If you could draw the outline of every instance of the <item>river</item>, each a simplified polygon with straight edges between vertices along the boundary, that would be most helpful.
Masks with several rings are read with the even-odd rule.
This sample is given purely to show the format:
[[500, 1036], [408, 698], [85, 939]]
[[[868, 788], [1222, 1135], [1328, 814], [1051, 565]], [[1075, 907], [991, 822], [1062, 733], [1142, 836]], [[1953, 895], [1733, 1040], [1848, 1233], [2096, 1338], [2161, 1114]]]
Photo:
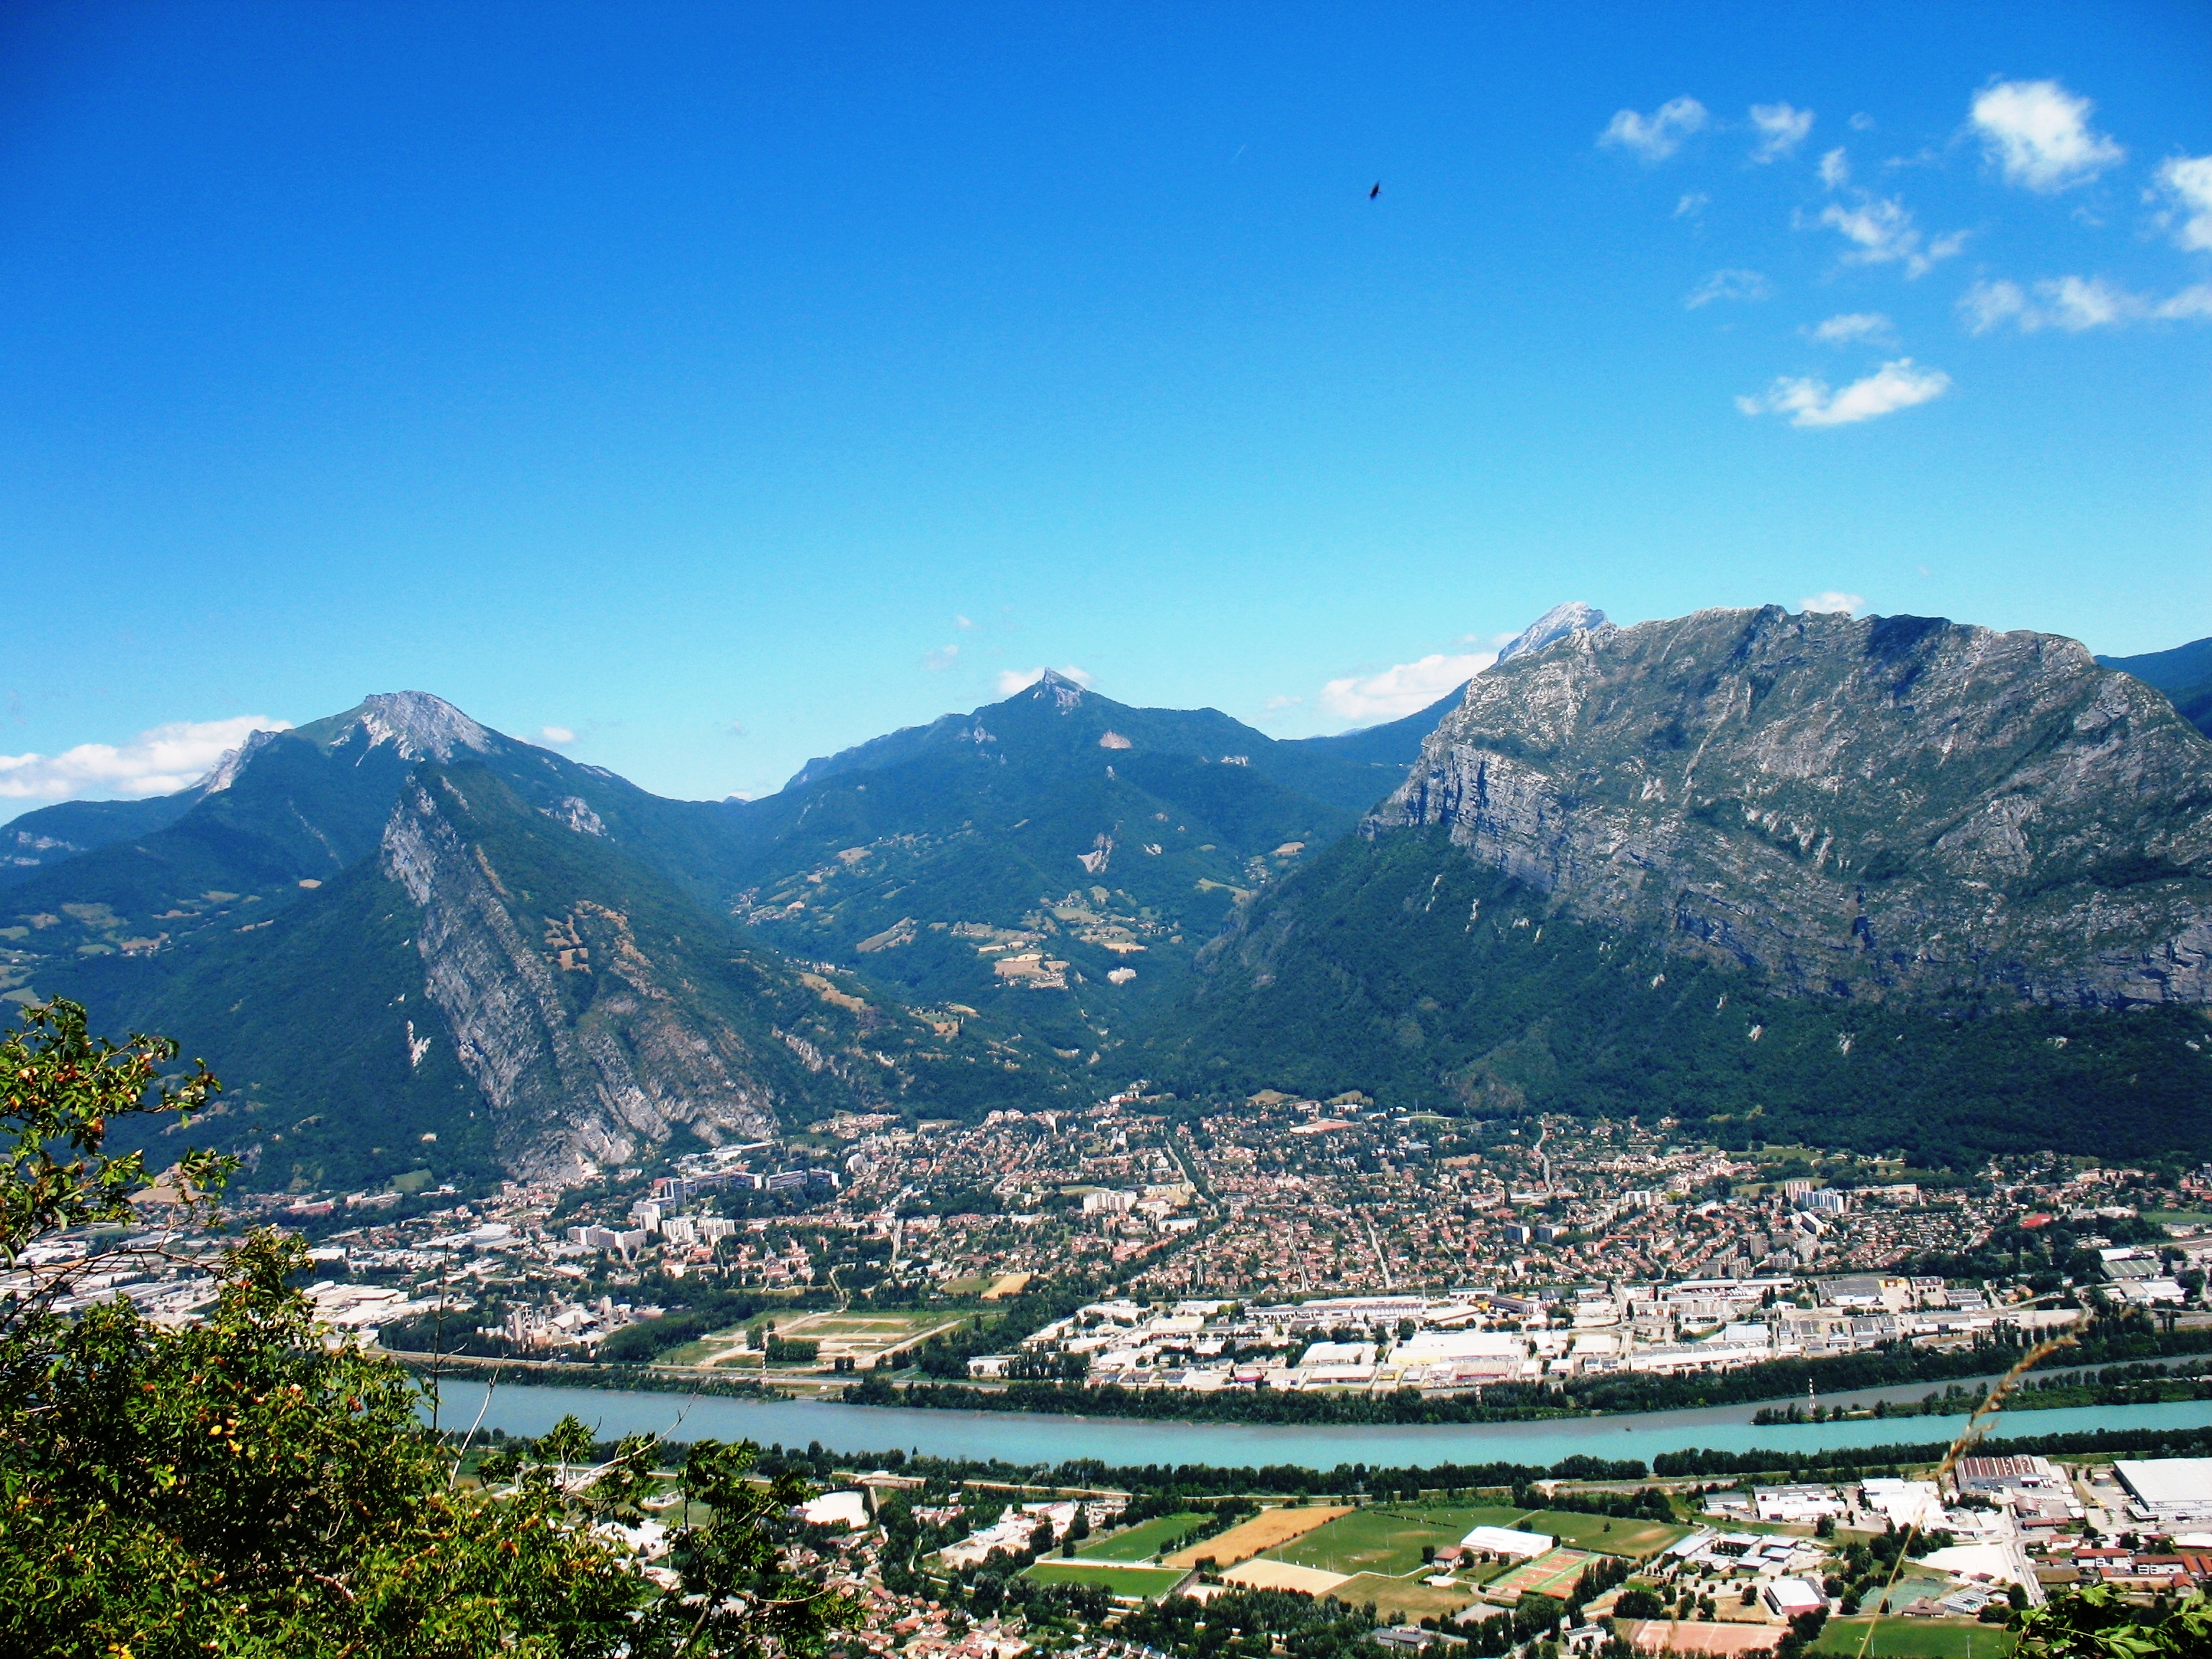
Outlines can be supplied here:
[[[1174, 1422], [1116, 1418], [918, 1409], [497, 1382], [487, 1408], [483, 1382], [450, 1377], [442, 1387], [441, 1425], [465, 1428], [484, 1407], [483, 1425], [527, 1437], [543, 1433], [571, 1412], [605, 1439], [641, 1431], [685, 1441], [708, 1437], [801, 1446], [817, 1441], [837, 1453], [878, 1452], [897, 1446], [918, 1453], [1032, 1465], [1085, 1457], [1121, 1468], [1157, 1463], [1240, 1467], [1281, 1464], [1324, 1469], [1351, 1462], [1387, 1467], [1504, 1462], [1547, 1467], [1574, 1454], [1650, 1461], [1659, 1453], [1689, 1449], [1801, 1450], [1946, 1441], [1964, 1425], [1963, 1416], [1899, 1416], [1796, 1425], [1753, 1425], [1753, 1404], [1626, 1416], [1477, 1425], [1322, 1426]], [[1997, 1419], [1991, 1438], [2135, 1428], [2191, 1428], [2212, 1425], [2212, 1401], [2027, 1411]], [[1924, 1396], [1926, 1386], [1873, 1391], [1831, 1401]]]

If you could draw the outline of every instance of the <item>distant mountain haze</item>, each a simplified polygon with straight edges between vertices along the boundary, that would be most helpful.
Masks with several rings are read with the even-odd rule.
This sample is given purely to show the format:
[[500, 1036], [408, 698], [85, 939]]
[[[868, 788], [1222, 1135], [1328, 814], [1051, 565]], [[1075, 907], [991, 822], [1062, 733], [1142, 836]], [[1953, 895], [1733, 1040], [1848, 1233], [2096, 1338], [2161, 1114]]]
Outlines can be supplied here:
[[811, 762], [776, 795], [756, 801], [674, 801], [486, 727], [428, 693], [386, 693], [297, 730], [259, 733], [192, 788], [155, 799], [48, 806], [6, 827], [0, 995], [85, 1000], [108, 1028], [173, 1031], [230, 1085], [205, 1131], [249, 1158], [252, 1182], [302, 1190], [527, 1176], [565, 1183], [713, 1144], [787, 1133], [839, 1109], [946, 1116], [1083, 1105], [1135, 1079], [1226, 1103], [1260, 1087], [1365, 1089], [1393, 1105], [1675, 1115], [1734, 1139], [1802, 1137], [1956, 1162], [2012, 1139], [2112, 1156], [2212, 1149], [2212, 744], [2176, 715], [2155, 676], [2186, 684], [2195, 647], [2102, 667], [2074, 641], [1915, 619], [1720, 611], [1621, 629], [1589, 606], [1561, 605], [1501, 648], [1494, 665], [1415, 716], [1333, 737], [1278, 741], [1217, 711], [1134, 708], [1051, 672], [1010, 697]]

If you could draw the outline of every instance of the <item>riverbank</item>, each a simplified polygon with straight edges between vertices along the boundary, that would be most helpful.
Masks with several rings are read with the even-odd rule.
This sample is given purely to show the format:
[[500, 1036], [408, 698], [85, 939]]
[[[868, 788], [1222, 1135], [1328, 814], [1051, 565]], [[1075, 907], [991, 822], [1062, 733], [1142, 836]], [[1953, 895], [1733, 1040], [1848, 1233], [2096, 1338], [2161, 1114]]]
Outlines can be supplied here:
[[[977, 1382], [962, 1376], [890, 1379], [874, 1370], [849, 1380], [832, 1373], [763, 1370], [739, 1378], [720, 1367], [446, 1358], [447, 1367], [514, 1365], [571, 1386], [763, 1398], [774, 1392], [862, 1407], [1321, 1427], [1491, 1425], [1620, 1417], [1768, 1402], [1771, 1421], [1866, 1408], [1884, 1414], [1966, 1409], [1950, 1396], [1984, 1389], [2027, 1352], [2024, 1338], [1933, 1349], [1898, 1346], [1811, 1359], [1787, 1358], [1723, 1370], [1673, 1375], [1647, 1372], [1498, 1383], [1467, 1392], [1434, 1397], [1410, 1389], [1374, 1394], [1333, 1389], [1136, 1388], [1042, 1381]], [[2138, 1378], [2212, 1349], [2212, 1327], [2160, 1332], [2137, 1322], [2106, 1316], [2075, 1330], [2065, 1353], [2069, 1369], [2131, 1364]], [[2194, 1397], [2189, 1391], [2160, 1389], [2035, 1399], [2025, 1407], [2143, 1404]], [[428, 1357], [402, 1352], [404, 1361], [422, 1369]]]

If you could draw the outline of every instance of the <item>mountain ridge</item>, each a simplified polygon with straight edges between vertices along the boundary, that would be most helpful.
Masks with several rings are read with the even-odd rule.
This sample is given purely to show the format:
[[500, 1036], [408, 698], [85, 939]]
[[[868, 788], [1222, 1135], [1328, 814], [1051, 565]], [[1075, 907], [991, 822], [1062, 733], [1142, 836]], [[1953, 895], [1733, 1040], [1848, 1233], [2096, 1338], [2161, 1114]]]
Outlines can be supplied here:
[[383, 693], [305, 727], [255, 735], [190, 789], [153, 802], [66, 804], [17, 820], [34, 840], [106, 839], [20, 874], [2, 908], [0, 996], [79, 995], [134, 1028], [176, 1030], [237, 1084], [222, 1122], [262, 1182], [297, 1187], [515, 1174], [559, 1182], [848, 1109], [952, 1115], [1082, 1103], [1141, 1073], [1203, 1099], [1278, 1085], [1472, 1110], [1672, 1111], [1741, 1139], [1754, 1122], [1841, 1144], [1939, 1143], [1957, 1157], [2047, 1121], [2071, 1151], [2195, 1145], [2212, 994], [2212, 749], [2147, 681], [2096, 665], [2075, 641], [1923, 619], [1716, 610], [1625, 629], [1572, 604], [1553, 608], [1454, 694], [1397, 722], [1322, 738], [1274, 740], [1218, 711], [1132, 708], [1054, 673], [994, 703], [823, 757], [763, 801], [678, 802], [489, 728], [426, 692]]
[[2128, 657], [2098, 656], [2099, 665], [2129, 673], [2166, 694], [2179, 713], [2208, 737], [2212, 737], [2212, 636], [2165, 651]]

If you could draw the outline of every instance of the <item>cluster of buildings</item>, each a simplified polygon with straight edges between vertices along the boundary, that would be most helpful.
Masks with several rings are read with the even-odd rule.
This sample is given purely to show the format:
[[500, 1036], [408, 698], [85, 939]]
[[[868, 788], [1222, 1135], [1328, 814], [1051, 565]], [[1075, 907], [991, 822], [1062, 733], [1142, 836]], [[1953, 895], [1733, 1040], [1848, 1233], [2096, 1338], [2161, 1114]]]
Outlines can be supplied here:
[[[2074, 1316], [2067, 1297], [2034, 1298], [2014, 1279], [1943, 1278], [1923, 1264], [1976, 1249], [2002, 1225], [2074, 1242], [2068, 1269], [2114, 1301], [2197, 1320], [2212, 1261], [2212, 1231], [2141, 1243], [2140, 1212], [2199, 1202], [2189, 1187], [2165, 1191], [2139, 1171], [2085, 1168], [2043, 1154], [1999, 1161], [1965, 1179], [1797, 1148], [1731, 1154], [1668, 1122], [1477, 1120], [1385, 1109], [1356, 1091], [1319, 1101], [1267, 1091], [1201, 1117], [1132, 1089], [1079, 1111], [994, 1110], [969, 1124], [842, 1112], [778, 1142], [705, 1150], [659, 1173], [630, 1171], [581, 1194], [523, 1182], [425, 1211], [393, 1193], [244, 1197], [245, 1218], [302, 1228], [315, 1242], [332, 1322], [375, 1330], [436, 1308], [490, 1307], [482, 1328], [534, 1352], [584, 1356], [647, 1304], [685, 1299], [660, 1278], [768, 1291], [823, 1289], [910, 1306], [945, 1305], [1081, 1277], [1118, 1291], [971, 1369], [980, 1380], [1026, 1370], [1018, 1359], [1079, 1360], [1091, 1382], [1142, 1389], [1414, 1389], [1434, 1395], [1620, 1375], [1713, 1370], [1908, 1341], [1952, 1344], [2004, 1329], [2033, 1333]], [[200, 1261], [217, 1239], [125, 1255], [78, 1277], [79, 1297], [125, 1296], [158, 1318], [192, 1318], [213, 1296]], [[152, 1233], [124, 1228], [40, 1246], [82, 1252]]]
[[[1081, 1356], [1090, 1383], [1207, 1391], [1225, 1388], [1453, 1395], [1503, 1383], [1534, 1383], [1639, 1373], [1669, 1375], [1732, 1369], [1781, 1358], [1823, 1356], [1902, 1340], [1987, 1334], [2002, 1328], [2035, 1331], [2073, 1319], [2074, 1310], [1989, 1303], [1982, 1292], [1954, 1292], [1938, 1279], [1853, 1274], [1808, 1281], [1783, 1278], [1554, 1287], [1466, 1286], [1432, 1295], [1326, 1297], [1267, 1304], [1214, 1298], [1152, 1303], [1126, 1298], [1093, 1303], [1028, 1336], [1022, 1346], [1030, 1356]], [[1017, 1370], [1013, 1354], [975, 1357], [970, 1375], [988, 1378]]]

